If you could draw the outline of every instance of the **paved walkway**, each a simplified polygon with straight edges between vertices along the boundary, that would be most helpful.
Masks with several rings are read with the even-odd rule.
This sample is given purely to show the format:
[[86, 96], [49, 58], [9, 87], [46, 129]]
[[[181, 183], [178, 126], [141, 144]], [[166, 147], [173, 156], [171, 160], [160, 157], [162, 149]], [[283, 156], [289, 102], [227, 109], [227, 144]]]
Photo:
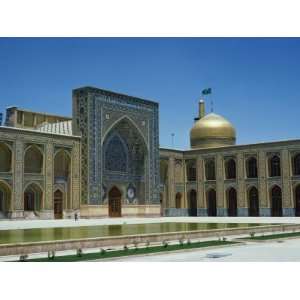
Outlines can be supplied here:
[[244, 245], [214, 249], [200, 249], [191, 251], [143, 256], [130, 257], [115, 259], [112, 261], [127, 262], [300, 262], [300, 239], [291, 239], [278, 242], [275, 241], [263, 243], [251, 243]]
[[86, 226], [100, 225], [121, 224], [136, 224], [147, 223], [170, 222], [187, 222], [220, 223], [296, 223], [300, 224], [300, 217], [279, 217], [281, 218], [273, 217], [162, 217], [160, 218], [113, 218], [91, 219], [81, 219], [75, 222], [73, 219], [53, 220], [0, 220], [0, 230], [15, 229], [38, 228], [44, 228], [63, 227]]

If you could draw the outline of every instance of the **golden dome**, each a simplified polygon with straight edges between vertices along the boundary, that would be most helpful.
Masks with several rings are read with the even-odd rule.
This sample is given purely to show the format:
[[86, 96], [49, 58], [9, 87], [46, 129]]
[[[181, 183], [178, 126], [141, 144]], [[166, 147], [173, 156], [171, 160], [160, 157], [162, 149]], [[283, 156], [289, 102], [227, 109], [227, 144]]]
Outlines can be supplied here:
[[225, 146], [230, 145], [234, 145], [236, 140], [236, 133], [235, 129], [231, 123], [223, 117], [219, 115], [214, 113], [210, 113], [197, 120], [194, 125], [190, 132], [190, 136], [191, 148], [204, 148]]

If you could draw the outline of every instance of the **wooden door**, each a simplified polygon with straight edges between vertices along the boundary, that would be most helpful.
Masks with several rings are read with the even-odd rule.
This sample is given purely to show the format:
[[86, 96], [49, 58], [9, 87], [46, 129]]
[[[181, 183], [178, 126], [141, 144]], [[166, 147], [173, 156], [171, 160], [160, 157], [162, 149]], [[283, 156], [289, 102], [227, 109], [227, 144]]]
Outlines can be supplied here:
[[214, 190], [210, 190], [208, 193], [208, 216], [217, 216], [217, 211], [216, 196], [216, 192]]
[[271, 197], [272, 197], [271, 201], [272, 205], [272, 210], [271, 212], [272, 216], [279, 217], [283, 216], [282, 215], [282, 196], [281, 189], [277, 186], [273, 188], [272, 191]]
[[197, 192], [195, 190], [191, 190], [190, 194], [189, 205], [189, 216], [197, 216]]
[[300, 215], [300, 186], [297, 186], [296, 190], [295, 191], [295, 216], [299, 217]]
[[62, 219], [63, 217], [63, 193], [61, 191], [57, 190], [54, 194], [54, 215], [55, 219]]
[[24, 210], [27, 211], [34, 211], [34, 204], [35, 200], [34, 197], [34, 193], [32, 192], [25, 192], [24, 197]]
[[259, 207], [258, 190], [254, 187], [250, 189], [249, 194], [249, 216], [253, 217], [258, 216], [259, 216]]
[[253, 198], [249, 200], [251, 201], [250, 202], [249, 215], [250, 216], [252, 217], [259, 216], [259, 206], [258, 199]]
[[228, 216], [237, 216], [237, 197], [236, 190], [232, 188], [231, 188], [228, 193]]
[[109, 216], [112, 217], [121, 217], [121, 193], [119, 189], [115, 187], [114, 187], [110, 190], [109, 195]]
[[3, 212], [4, 210], [4, 194], [2, 190], [0, 188], [0, 212]]

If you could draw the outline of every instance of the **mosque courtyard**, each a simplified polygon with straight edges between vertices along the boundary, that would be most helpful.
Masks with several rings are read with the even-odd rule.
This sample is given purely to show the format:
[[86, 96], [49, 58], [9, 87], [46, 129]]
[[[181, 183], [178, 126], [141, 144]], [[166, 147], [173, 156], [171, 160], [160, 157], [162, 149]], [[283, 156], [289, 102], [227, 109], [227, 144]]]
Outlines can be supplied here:
[[[179, 250], [166, 253], [154, 253], [142, 255], [137, 255], [100, 259], [103, 261], [150, 261], [156, 262], [169, 261], [173, 262], [180, 261], [188, 262], [191, 261], [220, 261], [273, 261], [277, 262], [284, 261], [300, 261], [300, 235], [288, 238], [280, 239], [275, 238], [270, 240], [249, 240], [249, 234], [233, 234], [226, 236], [226, 241], [240, 242], [236, 244], [214, 246], [203, 248]], [[2, 230], [4, 236], [5, 231], [34, 230], [66, 230], [87, 228], [87, 232], [92, 228], [99, 228], [103, 226], [118, 225], [133, 227], [152, 225], [159, 224], [163, 225], [167, 224], [174, 226], [175, 223], [187, 224], [192, 223], [198, 226], [205, 226], [208, 224], [214, 224], [221, 227], [231, 224], [235, 226], [257, 226], [284, 224], [300, 224], [300, 218], [292, 217], [280, 217], [276, 218], [260, 217], [163, 217], [159, 218], [113, 218], [91, 219], [82, 219], [76, 220], [72, 219], [54, 220], [20, 220], [16, 221], [8, 220], [4, 220], [0, 221], [0, 235]], [[198, 239], [191, 238], [191, 242], [207, 242], [216, 240], [217, 236], [213, 237], [211, 236]], [[19, 260], [19, 255], [13, 255], [9, 256], [0, 256], [0, 261], [6, 261]], [[74, 255], [74, 250], [58, 251], [56, 256]], [[37, 259], [45, 257], [47, 253], [35, 253], [30, 255], [30, 259]], [[84, 253], [91, 253], [99, 251], [99, 249], [83, 249]], [[123, 246], [121, 247], [113, 247], [113, 250], [121, 250]], [[273, 233], [278, 234], [283, 233], [278, 231]], [[247, 238], [241, 242], [240, 238]], [[177, 240], [172, 243], [178, 243]]]
[[206, 249], [198, 249], [182, 252], [183, 251], [171, 253], [142, 256], [133, 256], [111, 259], [106, 261], [131, 262], [300, 262], [300, 238], [295, 239], [281, 240], [261, 242], [247, 242], [246, 244], [242, 244]]

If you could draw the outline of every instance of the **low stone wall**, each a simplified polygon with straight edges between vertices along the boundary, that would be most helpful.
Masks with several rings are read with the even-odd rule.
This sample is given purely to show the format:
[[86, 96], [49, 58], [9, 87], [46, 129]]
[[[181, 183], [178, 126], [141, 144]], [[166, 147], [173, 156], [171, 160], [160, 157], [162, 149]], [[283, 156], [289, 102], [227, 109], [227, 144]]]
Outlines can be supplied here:
[[37, 253], [52, 251], [58, 251], [106, 247], [119, 246], [137, 243], [141, 244], [142, 243], [151, 242], [149, 243], [168, 241], [173, 241], [181, 239], [191, 239], [211, 237], [215, 238], [232, 235], [250, 234], [251, 232], [260, 233], [268, 233], [282, 231], [300, 231], [300, 224], [287, 224], [283, 225], [269, 225], [256, 227], [238, 228], [225, 229], [205, 230], [182, 232], [177, 232], [153, 234], [134, 235], [128, 236], [104, 237], [86, 239], [41, 242], [25, 243], [13, 244], [6, 244], [0, 245], [0, 256], [13, 255], [19, 255]]
[[[160, 216], [161, 212], [159, 211], [161, 210], [160, 205], [122, 205], [121, 209], [121, 213], [122, 217], [156, 217]], [[108, 205], [95, 205], [89, 206], [90, 205], [85, 205], [80, 207], [80, 217], [83, 218], [107, 218], [109, 209], [108, 210]]]

